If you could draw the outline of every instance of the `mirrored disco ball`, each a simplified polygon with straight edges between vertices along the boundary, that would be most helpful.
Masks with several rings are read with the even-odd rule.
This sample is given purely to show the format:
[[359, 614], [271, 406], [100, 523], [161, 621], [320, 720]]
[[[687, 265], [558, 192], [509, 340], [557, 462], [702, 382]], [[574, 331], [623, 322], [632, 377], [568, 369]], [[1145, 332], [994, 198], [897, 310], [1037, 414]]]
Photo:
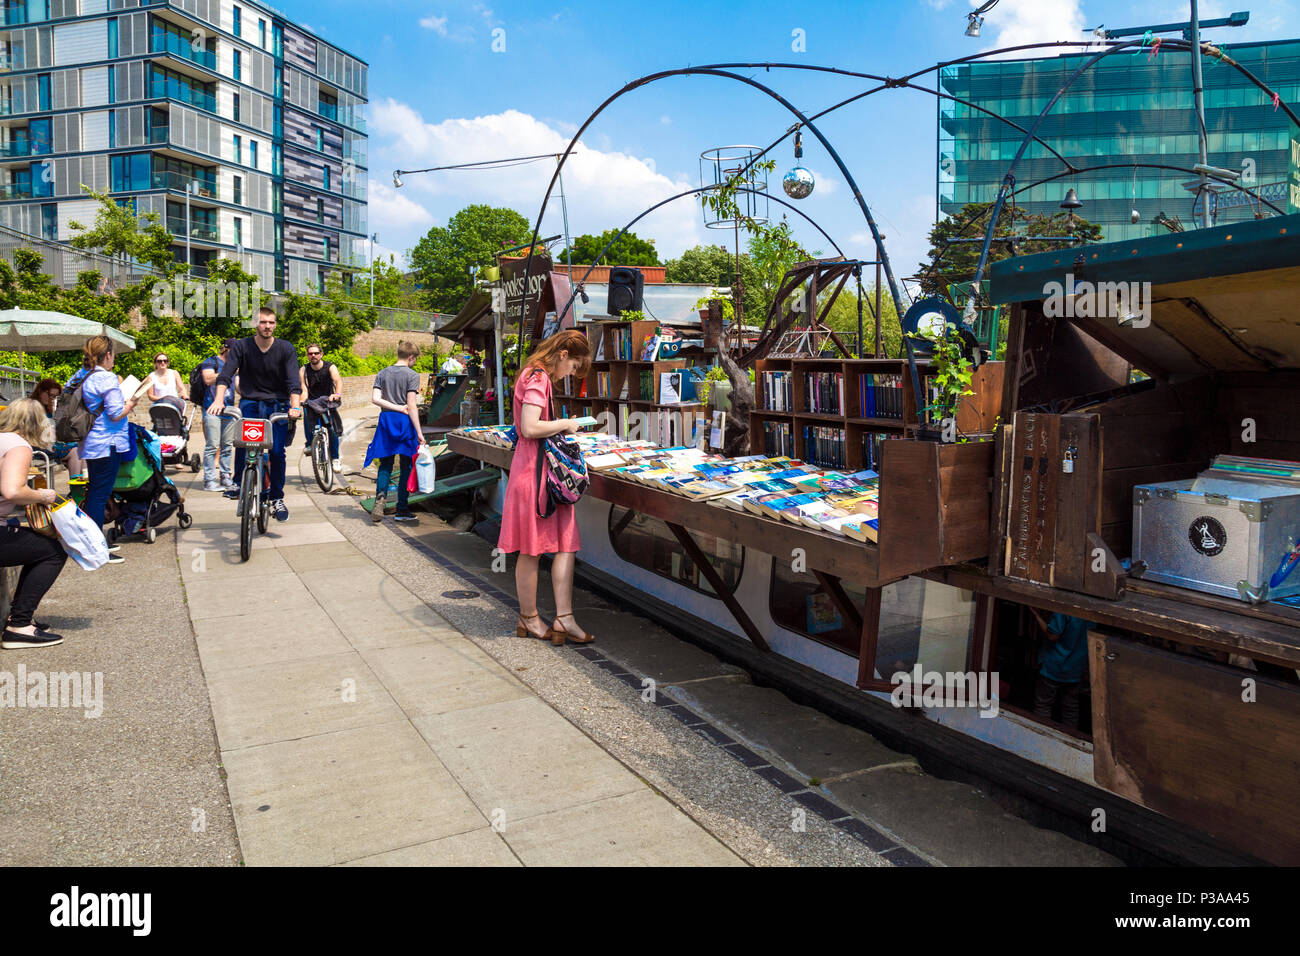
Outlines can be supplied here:
[[786, 173], [782, 180], [783, 189], [788, 196], [795, 199], [805, 198], [813, 192], [815, 181], [813, 174], [806, 168], [798, 166]]

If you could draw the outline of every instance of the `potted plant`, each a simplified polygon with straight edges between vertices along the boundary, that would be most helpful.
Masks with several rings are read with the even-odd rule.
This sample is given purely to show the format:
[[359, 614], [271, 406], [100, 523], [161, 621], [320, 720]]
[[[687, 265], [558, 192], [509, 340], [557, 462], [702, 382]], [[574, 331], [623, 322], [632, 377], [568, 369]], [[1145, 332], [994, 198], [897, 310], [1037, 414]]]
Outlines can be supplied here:
[[942, 332], [926, 332], [924, 336], [934, 344], [930, 359], [932, 386], [925, 411], [929, 413], [929, 421], [919, 428], [918, 438], [933, 441], [955, 441], [955, 420], [957, 408], [964, 397], [974, 394], [971, 384], [974, 368], [964, 354], [961, 339], [946, 325]]
[[704, 404], [709, 404], [711, 397], [717, 400], [716, 409], [730, 411], [730, 404], [728, 398], [731, 388], [729, 380], [725, 371], [721, 366], [711, 366], [706, 373], [704, 380], [697, 385], [697, 399]]

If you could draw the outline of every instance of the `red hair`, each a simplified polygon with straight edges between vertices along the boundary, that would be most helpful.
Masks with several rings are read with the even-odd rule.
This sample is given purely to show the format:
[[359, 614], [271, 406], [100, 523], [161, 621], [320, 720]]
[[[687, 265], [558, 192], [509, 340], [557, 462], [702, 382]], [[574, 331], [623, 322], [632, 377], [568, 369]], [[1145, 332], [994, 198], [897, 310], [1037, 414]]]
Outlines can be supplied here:
[[549, 376], [554, 377], [560, 360], [559, 352], [563, 351], [568, 353], [568, 357], [580, 360], [581, 365], [574, 375], [584, 376], [590, 363], [590, 345], [585, 334], [577, 329], [569, 329], [555, 334], [539, 343], [531, 353], [522, 371], [526, 372], [530, 368], [542, 368]]

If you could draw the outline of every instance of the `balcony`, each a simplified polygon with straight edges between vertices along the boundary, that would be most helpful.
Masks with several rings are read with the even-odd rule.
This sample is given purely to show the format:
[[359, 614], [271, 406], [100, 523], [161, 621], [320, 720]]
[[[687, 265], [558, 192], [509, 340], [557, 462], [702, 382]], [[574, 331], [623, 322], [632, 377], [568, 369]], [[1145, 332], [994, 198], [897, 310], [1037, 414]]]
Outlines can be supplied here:
[[184, 192], [191, 182], [196, 183], [197, 187], [193, 195], [196, 199], [215, 200], [219, 198], [219, 190], [215, 181], [206, 181], [174, 171], [156, 171], [151, 174], [151, 188], [160, 189], [169, 189]]
[[[189, 239], [216, 243], [220, 241], [219, 230], [217, 226], [201, 222], [191, 222], [189, 232]], [[183, 240], [186, 236], [186, 225], [184, 219], [168, 216], [166, 223], [166, 229], [175, 237]]]
[[26, 140], [12, 141], [6, 144], [0, 144], [0, 159], [6, 159], [50, 154], [52, 150], [51, 144]]
[[193, 44], [169, 32], [153, 32], [151, 36], [150, 49], [152, 53], [164, 53], [173, 55], [197, 64], [214, 71], [216, 70], [216, 53], [211, 51], [193, 49]]
[[215, 96], [172, 82], [166, 82], [157, 78], [152, 78], [150, 84], [150, 98], [168, 98], [184, 104], [193, 106], [216, 115], [217, 111]]
[[169, 133], [170, 127], [167, 125], [153, 125], [148, 132], [148, 143], [153, 144], [165, 144], [169, 142]]
[[21, 53], [7, 54], [0, 55], [0, 72], [9, 72], [24, 69], [25, 65], [25, 56]]
[[0, 201], [38, 198], [34, 195], [32, 183], [9, 183], [7, 184], [0, 184]]

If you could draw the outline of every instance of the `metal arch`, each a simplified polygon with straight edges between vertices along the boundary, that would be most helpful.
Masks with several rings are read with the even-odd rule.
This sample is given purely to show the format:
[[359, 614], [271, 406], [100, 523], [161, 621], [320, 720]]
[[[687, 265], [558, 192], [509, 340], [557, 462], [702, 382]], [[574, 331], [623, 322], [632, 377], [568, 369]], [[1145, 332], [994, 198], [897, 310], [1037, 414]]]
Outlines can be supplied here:
[[[563, 167], [582, 134], [608, 105], [625, 93], [663, 78], [682, 75], [712, 75], [733, 79], [753, 87], [775, 99], [792, 113], [813, 133], [835, 162], [851, 189], [871, 232], [890, 287], [890, 292], [898, 312], [902, 312], [897, 283], [876, 223], [852, 175], [828, 140], [806, 116], [780, 94], [755, 80], [722, 70], [705, 67], [688, 67], [645, 76], [630, 83], [604, 101], [588, 118], [576, 132], [562, 155], [546, 191], [531, 240], [535, 245], [540, 232], [540, 224], [552, 191]], [[522, 360], [523, 329], [524, 316], [521, 302], [519, 349]], [[531, 272], [531, 258], [525, 269], [524, 283], [526, 288]]]
[[[1035, 134], [1042, 122], [1065, 93], [1080, 76], [1103, 58], [1135, 46], [1142, 47], [1147, 42], [1143, 39], [1134, 39], [1113, 44], [1084, 62], [1069, 76], [1040, 112], [1007, 169], [993, 206], [993, 212], [986, 230], [973, 282], [973, 288], [977, 288], [982, 279], [994, 233], [1001, 210], [1014, 183], [1014, 169], [1026, 151], [1031, 135]], [[1174, 40], [1162, 40], [1161, 45], [1194, 53], [1198, 57], [1203, 55], [1203, 44], [1193, 49], [1191, 42]], [[1221, 55], [1222, 60], [1234, 66], [1264, 92], [1273, 92], [1247, 69], [1225, 55]], [[1288, 118], [1300, 125], [1300, 118], [1279, 99], [1279, 106], [1285, 107]]]
[[[701, 187], [679, 193], [661, 201], [643, 211], [614, 236], [594, 259], [599, 261], [629, 229], [648, 214], [677, 199], [710, 191], [720, 188], [721, 184], [715, 184], [705, 187]], [[769, 195], [769, 199], [777, 202], [793, 210], [810, 223], [832, 246], [842, 258], [845, 254], [834, 240], [818, 223], [796, 206], [778, 197]], [[577, 296], [579, 287], [585, 283], [595, 267], [594, 263], [589, 265], [581, 280], [574, 286], [570, 298], [563, 309], [556, 314], [562, 316], [568, 312]], [[757, 189], [737, 188], [736, 192], [758, 193]], [[572, 283], [572, 273], [570, 279]]]

